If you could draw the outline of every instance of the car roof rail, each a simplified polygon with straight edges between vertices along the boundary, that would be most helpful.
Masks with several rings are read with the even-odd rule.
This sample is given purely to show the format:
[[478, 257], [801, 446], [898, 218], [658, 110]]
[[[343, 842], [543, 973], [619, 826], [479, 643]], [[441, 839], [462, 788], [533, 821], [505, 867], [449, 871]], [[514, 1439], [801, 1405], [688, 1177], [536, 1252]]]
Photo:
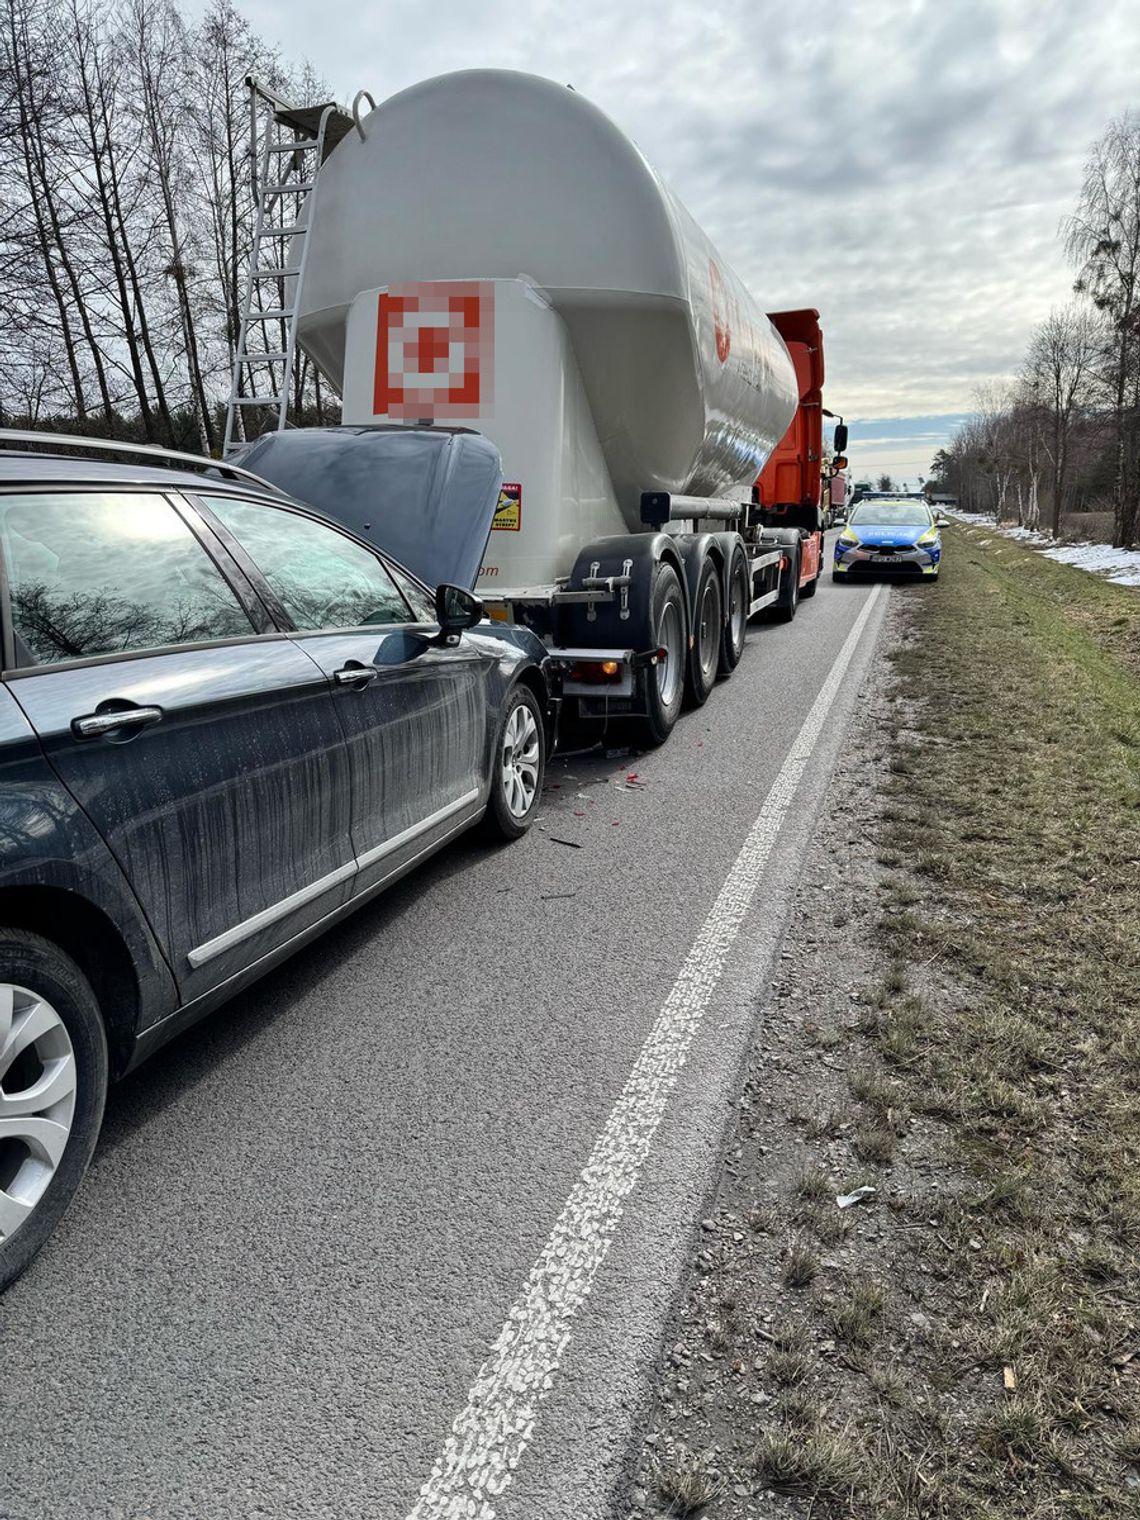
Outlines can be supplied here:
[[252, 471], [227, 461], [155, 445], [45, 431], [0, 428], [0, 450], [10, 443], [57, 447], [64, 446], [84, 450], [141, 456], [161, 464], [180, 464], [215, 470], [225, 477], [251, 482], [280, 496], [288, 496], [281, 488]]

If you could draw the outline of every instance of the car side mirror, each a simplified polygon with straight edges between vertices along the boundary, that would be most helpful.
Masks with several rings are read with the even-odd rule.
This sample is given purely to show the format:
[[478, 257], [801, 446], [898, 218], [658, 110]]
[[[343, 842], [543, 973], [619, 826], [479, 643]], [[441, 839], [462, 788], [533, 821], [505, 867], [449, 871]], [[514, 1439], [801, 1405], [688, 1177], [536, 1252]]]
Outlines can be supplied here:
[[470, 591], [460, 586], [444, 584], [437, 588], [435, 596], [436, 618], [439, 624], [442, 641], [450, 643], [456, 641], [462, 632], [475, 626], [483, 620], [485, 615], [482, 601]]

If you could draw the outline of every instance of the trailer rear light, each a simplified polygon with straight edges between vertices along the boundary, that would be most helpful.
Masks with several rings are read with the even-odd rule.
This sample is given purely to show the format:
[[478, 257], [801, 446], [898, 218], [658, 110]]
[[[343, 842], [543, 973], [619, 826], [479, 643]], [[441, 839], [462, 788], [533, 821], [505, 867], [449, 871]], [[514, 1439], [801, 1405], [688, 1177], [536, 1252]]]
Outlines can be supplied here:
[[485, 611], [488, 618], [495, 621], [505, 622], [509, 622], [509, 610], [505, 605], [499, 604], [485, 604]]
[[572, 666], [568, 675], [568, 681], [586, 684], [604, 684], [610, 682], [620, 681], [622, 677], [620, 660], [610, 660], [582, 662]]

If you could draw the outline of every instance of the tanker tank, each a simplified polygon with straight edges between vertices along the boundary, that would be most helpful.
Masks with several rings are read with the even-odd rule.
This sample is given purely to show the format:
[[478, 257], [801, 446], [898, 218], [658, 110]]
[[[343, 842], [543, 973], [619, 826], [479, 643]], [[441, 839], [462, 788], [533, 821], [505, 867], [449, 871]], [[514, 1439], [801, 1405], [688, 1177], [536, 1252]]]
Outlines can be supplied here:
[[335, 386], [344, 387], [346, 326], [351, 303], [361, 292], [413, 282], [522, 279], [537, 289], [564, 323], [623, 522], [638, 531], [640, 493], [652, 490], [699, 496], [745, 496], [795, 414], [799, 391], [789, 352], [765, 313], [636, 147], [599, 109], [573, 90], [530, 75], [479, 69], [435, 78], [403, 91], [366, 115], [326, 161], [308, 208], [310, 245], [298, 320], [298, 340]]

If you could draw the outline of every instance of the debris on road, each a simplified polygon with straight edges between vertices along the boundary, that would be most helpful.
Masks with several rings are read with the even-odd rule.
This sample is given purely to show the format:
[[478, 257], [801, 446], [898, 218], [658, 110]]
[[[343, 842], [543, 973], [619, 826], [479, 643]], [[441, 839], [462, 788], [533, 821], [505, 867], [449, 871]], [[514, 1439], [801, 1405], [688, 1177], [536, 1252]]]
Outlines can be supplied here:
[[875, 1194], [877, 1189], [873, 1186], [864, 1185], [847, 1194], [836, 1196], [836, 1203], [840, 1209], [846, 1209]]
[[551, 842], [571, 848], [578, 849], [584, 848], [579, 841], [573, 841], [555, 836], [548, 836]]

